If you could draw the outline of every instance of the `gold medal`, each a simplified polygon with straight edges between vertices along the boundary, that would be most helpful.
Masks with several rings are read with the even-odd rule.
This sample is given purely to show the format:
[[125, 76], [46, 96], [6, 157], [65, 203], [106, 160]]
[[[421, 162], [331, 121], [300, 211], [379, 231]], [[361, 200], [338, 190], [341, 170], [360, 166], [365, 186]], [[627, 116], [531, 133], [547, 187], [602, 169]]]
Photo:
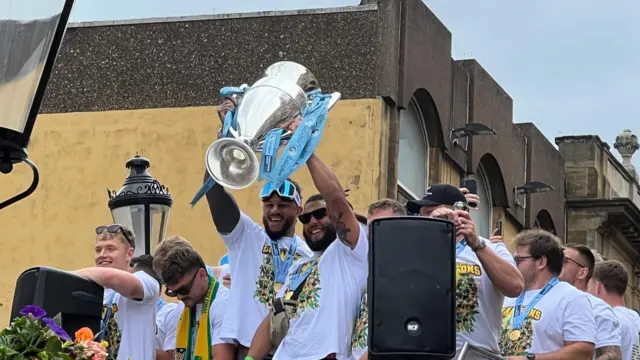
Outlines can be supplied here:
[[281, 288], [283, 284], [279, 283], [275, 283], [274, 286], [275, 291], [278, 292]]
[[293, 297], [294, 293], [293, 291], [288, 291], [285, 296], [286, 301], [287, 300], [289, 300]]
[[509, 333], [509, 337], [511, 341], [515, 341], [519, 339], [521, 335], [521, 334], [520, 330], [513, 330]]

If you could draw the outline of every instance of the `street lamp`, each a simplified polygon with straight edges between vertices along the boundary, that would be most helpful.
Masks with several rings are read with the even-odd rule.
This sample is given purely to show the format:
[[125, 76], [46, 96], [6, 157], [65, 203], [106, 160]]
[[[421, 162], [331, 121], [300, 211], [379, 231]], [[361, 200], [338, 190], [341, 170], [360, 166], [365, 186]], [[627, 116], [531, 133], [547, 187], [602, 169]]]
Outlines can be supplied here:
[[170, 211], [172, 204], [172, 198], [167, 188], [154, 179], [148, 171], [150, 164], [149, 160], [137, 154], [135, 157], [127, 161], [126, 167], [130, 172], [124, 183], [123, 187], [118, 191], [108, 190], [109, 198], [108, 205], [111, 211], [114, 223], [127, 226], [133, 231], [136, 237], [136, 245], [135, 256], [146, 254], [152, 254], [157, 244], [164, 239]]
[[39, 110], [66, 28], [73, 5], [74, 0], [22, 0], [18, 1], [0, 2], [0, 110], [2, 114], [0, 118], [0, 173], [7, 174], [11, 173], [15, 164], [26, 163], [33, 171], [33, 181], [27, 190], [7, 200], [0, 203], [0, 210], [31, 195], [37, 188], [39, 181], [38, 169], [28, 158], [27, 147]]

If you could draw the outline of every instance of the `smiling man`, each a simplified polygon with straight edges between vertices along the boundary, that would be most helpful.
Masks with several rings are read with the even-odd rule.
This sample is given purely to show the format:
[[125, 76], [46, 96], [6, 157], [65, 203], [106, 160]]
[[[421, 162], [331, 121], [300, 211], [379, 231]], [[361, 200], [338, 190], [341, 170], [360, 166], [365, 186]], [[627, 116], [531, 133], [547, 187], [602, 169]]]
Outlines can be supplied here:
[[158, 282], [148, 274], [141, 270], [130, 274], [130, 263], [133, 257], [135, 249], [135, 236], [131, 230], [120, 224], [96, 227], [95, 260], [96, 267], [79, 270], [76, 273], [89, 279], [104, 287], [104, 303], [103, 318], [99, 337], [109, 343], [108, 351], [112, 354], [117, 354], [117, 360], [123, 360], [133, 359], [140, 360], [155, 360], [156, 322], [157, 303], [160, 291]]

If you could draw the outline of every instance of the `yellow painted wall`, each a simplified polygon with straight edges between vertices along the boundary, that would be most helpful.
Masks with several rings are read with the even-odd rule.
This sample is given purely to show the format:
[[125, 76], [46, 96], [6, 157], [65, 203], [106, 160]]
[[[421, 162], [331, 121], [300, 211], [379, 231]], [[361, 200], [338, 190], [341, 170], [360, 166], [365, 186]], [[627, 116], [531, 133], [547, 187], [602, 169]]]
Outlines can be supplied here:
[[[181, 108], [41, 115], [37, 121], [30, 148], [30, 157], [39, 167], [41, 178], [40, 186], [31, 197], [0, 211], [0, 219], [3, 271], [0, 277], [0, 304], [0, 323], [7, 323], [17, 276], [31, 266], [46, 265], [69, 270], [93, 265], [94, 227], [112, 222], [107, 203], [107, 188], [119, 190], [126, 175], [125, 162], [138, 152], [151, 161], [151, 174], [170, 189], [174, 202], [168, 226], [168, 235], [180, 235], [191, 241], [209, 263], [216, 263], [225, 250], [212, 224], [205, 199], [190, 210], [189, 201], [203, 182], [205, 149], [215, 138], [220, 123], [214, 107]], [[380, 122], [383, 103], [378, 99], [340, 101], [331, 111], [323, 140], [317, 152], [336, 172], [344, 187], [350, 189], [349, 199], [357, 209], [363, 210], [377, 198], [380, 168]], [[30, 172], [25, 165], [19, 165], [11, 175], [0, 175], [0, 198], [5, 199], [27, 187], [31, 182]], [[234, 193], [241, 208], [256, 220], [261, 219], [261, 204], [258, 200], [258, 185]], [[303, 197], [315, 193], [308, 171], [303, 166], [294, 177], [303, 186]]]

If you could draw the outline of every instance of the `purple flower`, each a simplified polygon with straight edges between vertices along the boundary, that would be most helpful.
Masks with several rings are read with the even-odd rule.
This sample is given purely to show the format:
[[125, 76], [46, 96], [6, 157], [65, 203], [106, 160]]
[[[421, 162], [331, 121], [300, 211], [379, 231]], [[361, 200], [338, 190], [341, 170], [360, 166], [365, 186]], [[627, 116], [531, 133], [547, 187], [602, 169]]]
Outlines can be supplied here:
[[20, 312], [21, 316], [26, 316], [31, 315], [37, 319], [39, 319], [45, 316], [46, 312], [41, 308], [37, 306], [33, 305], [26, 305]]
[[61, 339], [65, 341], [71, 341], [71, 337], [53, 320], [54, 319], [49, 318], [43, 318], [42, 320], [53, 333]]

